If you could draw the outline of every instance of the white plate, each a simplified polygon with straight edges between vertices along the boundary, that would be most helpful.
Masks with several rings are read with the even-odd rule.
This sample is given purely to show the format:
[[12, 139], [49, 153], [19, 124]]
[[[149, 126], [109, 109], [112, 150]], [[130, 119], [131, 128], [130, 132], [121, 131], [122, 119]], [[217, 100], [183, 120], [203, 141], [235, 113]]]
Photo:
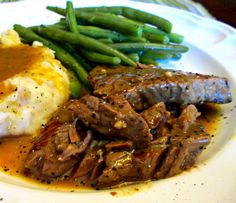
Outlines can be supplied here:
[[[181, 59], [180, 63], [176, 63], [176, 67], [183, 70], [197, 72], [220, 75], [228, 77], [232, 81], [233, 102], [223, 106], [224, 115], [228, 118], [222, 119], [220, 129], [214, 141], [200, 159], [198, 167], [175, 177], [163, 180], [153, 182], [144, 186], [137, 186], [142, 189], [138, 192], [131, 192], [134, 188], [125, 188], [118, 190], [116, 188], [117, 196], [112, 196], [109, 191], [89, 191], [65, 192], [50, 190], [26, 183], [21, 180], [0, 174], [0, 198], [1, 202], [20, 202], [24, 203], [29, 202], [71, 203], [76, 202], [94, 202], [98, 203], [103, 202], [176, 202], [224, 202], [231, 203], [236, 202], [236, 163], [235, 159], [236, 151], [236, 127], [235, 123], [236, 113], [236, 90], [235, 86], [236, 76], [235, 60], [236, 54], [236, 31], [231, 27], [222, 23], [200, 17], [190, 13], [168, 7], [120, 0], [114, 1], [74, 1], [74, 6], [111, 5], [125, 5], [144, 10], [161, 16], [171, 20], [174, 24], [174, 31], [185, 35], [186, 39], [186, 44], [190, 47], [190, 51]], [[46, 5], [52, 5], [65, 6], [65, 0], [43, 1], [24, 1], [16, 3], [0, 4], [0, 31], [10, 28], [15, 22], [26, 26], [38, 24], [49, 24], [58, 20], [59, 16], [46, 10]]]

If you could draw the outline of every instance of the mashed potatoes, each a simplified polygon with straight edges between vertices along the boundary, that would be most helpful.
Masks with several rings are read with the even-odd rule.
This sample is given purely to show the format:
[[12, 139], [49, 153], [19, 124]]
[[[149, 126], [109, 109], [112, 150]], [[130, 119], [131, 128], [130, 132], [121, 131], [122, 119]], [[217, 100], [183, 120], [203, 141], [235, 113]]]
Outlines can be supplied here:
[[32, 47], [28, 45], [21, 44], [18, 34], [14, 30], [10, 30], [0, 35], [0, 136], [30, 134], [34, 135], [38, 133], [42, 125], [44, 125], [50, 118], [53, 112], [69, 98], [69, 77], [66, 70], [59, 61], [56, 60], [51, 50], [45, 47], [36, 45]]

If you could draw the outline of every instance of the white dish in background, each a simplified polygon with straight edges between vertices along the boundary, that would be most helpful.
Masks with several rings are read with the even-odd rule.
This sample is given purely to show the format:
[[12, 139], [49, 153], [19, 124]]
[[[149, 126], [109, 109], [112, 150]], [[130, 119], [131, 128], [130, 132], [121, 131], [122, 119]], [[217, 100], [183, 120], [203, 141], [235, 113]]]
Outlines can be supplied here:
[[[236, 127], [235, 123], [236, 111], [236, 70], [235, 66], [236, 48], [236, 30], [229, 26], [219, 22], [197, 16], [188, 12], [163, 6], [127, 1], [88, 1], [82, 0], [78, 1], [74, 1], [74, 6], [122, 5], [129, 6], [147, 11], [169, 19], [174, 25], [173, 31], [185, 35], [185, 42], [191, 50], [183, 56], [180, 62], [176, 63], [174, 68], [188, 71], [211, 74], [228, 77], [232, 84], [233, 102], [223, 106], [223, 113], [226, 119], [222, 119], [220, 128], [214, 141], [202, 155], [196, 168], [177, 176], [167, 179], [153, 182], [136, 187], [141, 189], [137, 192], [132, 192], [135, 188], [129, 189], [125, 188], [121, 189], [115, 189], [117, 195], [113, 196], [110, 194], [111, 190], [97, 191], [87, 191], [83, 190], [74, 192], [65, 191], [49, 190], [45, 187], [40, 187], [6, 175], [2, 173], [0, 175], [0, 198], [4, 203], [19, 202], [25, 203], [28, 202], [48, 202], [53, 203], [94, 202], [98, 203], [103, 202], [173, 202], [205, 202], [209, 203], [224, 202], [230, 203], [236, 202], [236, 195], [235, 191], [236, 183], [236, 164], [235, 160], [236, 150]], [[0, 4], [0, 31], [10, 28], [15, 22], [26, 26], [40, 24], [49, 24], [58, 20], [59, 16], [45, 9], [46, 5], [52, 5], [65, 6], [65, 0], [46, 1], [42, 0], [40, 1], [23, 1], [15, 3], [10, 3]]]

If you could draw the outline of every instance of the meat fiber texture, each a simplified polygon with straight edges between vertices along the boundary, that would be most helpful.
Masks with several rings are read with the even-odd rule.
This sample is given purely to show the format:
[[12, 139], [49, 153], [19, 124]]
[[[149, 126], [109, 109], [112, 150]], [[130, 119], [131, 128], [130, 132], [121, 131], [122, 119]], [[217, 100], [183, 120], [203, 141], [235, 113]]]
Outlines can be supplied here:
[[25, 172], [40, 179], [53, 180], [59, 178], [68, 177], [89, 186], [101, 189], [108, 188], [120, 185], [148, 180], [154, 180], [171, 177], [188, 169], [194, 165], [199, 155], [210, 142], [211, 138], [205, 131], [203, 126], [197, 119], [201, 114], [194, 104], [213, 103], [226, 103], [232, 100], [229, 83], [226, 78], [164, 69], [153, 67], [134, 68], [121, 66], [112, 68], [104, 67], [96, 67], [90, 72], [89, 79], [94, 89], [93, 95], [86, 95], [78, 100], [70, 100], [65, 106], [58, 110], [45, 129], [35, 142], [25, 162]]
[[[176, 119], [166, 108], [163, 102], [156, 104], [148, 109], [139, 114], [133, 110], [129, 104], [123, 97], [112, 95], [106, 100], [100, 99], [91, 95], [87, 95], [78, 100], [71, 100], [60, 109], [56, 113], [40, 136], [35, 140], [34, 144], [25, 161], [25, 174], [29, 175], [48, 182], [54, 179], [68, 177], [89, 186], [101, 189], [134, 182], [149, 180], [153, 180], [170, 177], [183, 171], [193, 166], [202, 150], [210, 143], [210, 136], [205, 133], [203, 126], [196, 121], [197, 118], [200, 114], [194, 105], [188, 105]], [[150, 128], [155, 131], [151, 133]]]
[[113, 68], [98, 66], [91, 71], [89, 75], [89, 79], [94, 89], [94, 95], [103, 98], [105, 98], [110, 95], [115, 94], [123, 95], [127, 99], [134, 109], [139, 110], [147, 108], [159, 102], [163, 102], [166, 104], [179, 104], [183, 105], [190, 104], [217, 103], [227, 103], [232, 101], [232, 95], [231, 95], [229, 82], [226, 78], [187, 72], [159, 68], [155, 67], [135, 68], [122, 66]]

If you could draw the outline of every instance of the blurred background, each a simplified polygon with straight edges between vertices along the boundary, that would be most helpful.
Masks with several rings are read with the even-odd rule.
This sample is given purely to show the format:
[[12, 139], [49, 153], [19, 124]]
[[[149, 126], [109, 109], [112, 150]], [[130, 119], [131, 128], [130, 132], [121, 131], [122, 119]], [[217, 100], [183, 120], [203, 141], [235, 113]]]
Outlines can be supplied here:
[[[132, 0], [135, 1], [139, 1], [149, 3], [154, 3], [161, 4], [190, 11], [199, 15], [206, 17], [214, 18], [218, 20], [228, 24], [236, 28], [236, 0]], [[0, 3], [9, 2], [19, 1], [21, 0], [0, 0]]]
[[203, 5], [216, 19], [224, 22], [236, 28], [236, 0], [193, 0]]

